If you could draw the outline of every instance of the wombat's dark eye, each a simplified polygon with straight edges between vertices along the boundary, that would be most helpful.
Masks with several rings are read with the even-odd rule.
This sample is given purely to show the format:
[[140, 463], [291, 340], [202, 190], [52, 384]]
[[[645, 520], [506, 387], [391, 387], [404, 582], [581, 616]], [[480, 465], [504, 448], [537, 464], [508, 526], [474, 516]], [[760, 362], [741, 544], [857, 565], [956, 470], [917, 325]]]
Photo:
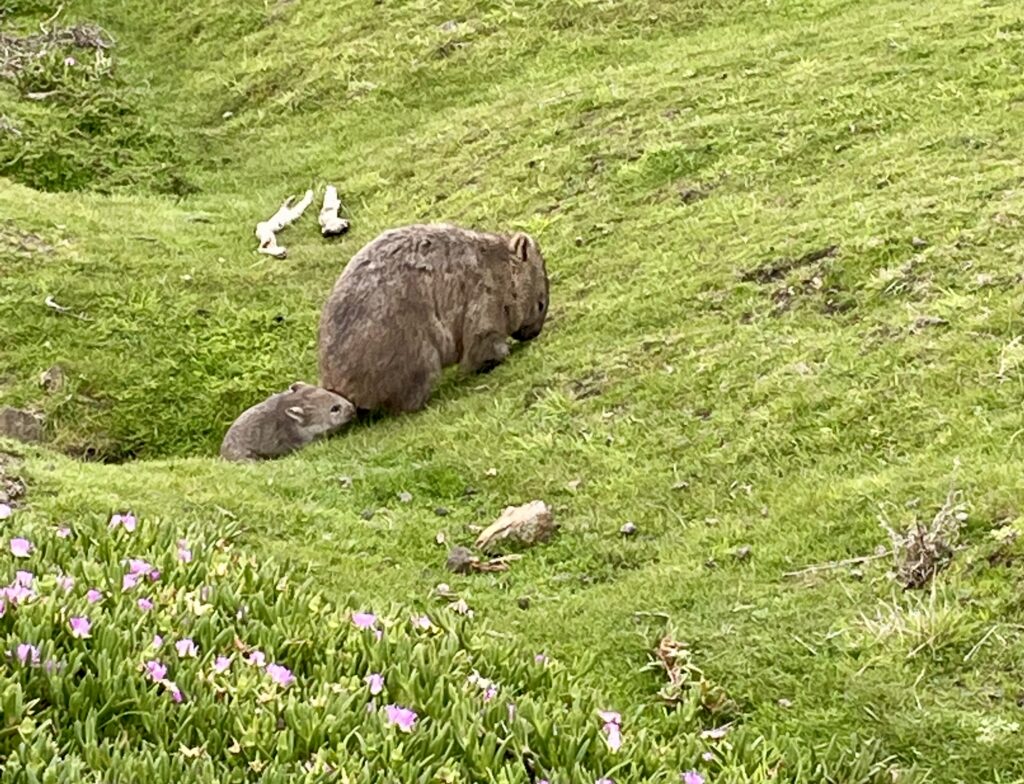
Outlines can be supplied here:
[[330, 413], [336, 414], [341, 412], [342, 408], [341, 405], [335, 405], [330, 409]]

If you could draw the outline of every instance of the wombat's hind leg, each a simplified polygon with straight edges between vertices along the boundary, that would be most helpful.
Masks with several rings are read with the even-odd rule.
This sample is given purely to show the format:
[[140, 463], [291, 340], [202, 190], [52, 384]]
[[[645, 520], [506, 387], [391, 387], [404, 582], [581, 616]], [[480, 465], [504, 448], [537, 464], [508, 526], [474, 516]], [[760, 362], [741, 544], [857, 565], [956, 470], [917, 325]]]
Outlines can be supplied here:
[[440, 376], [441, 370], [439, 362], [435, 368], [426, 363], [417, 368], [411, 368], [405, 375], [401, 382], [394, 385], [392, 393], [388, 400], [384, 401], [382, 407], [393, 414], [410, 413], [418, 411], [424, 408], [429, 400], [436, 382]]

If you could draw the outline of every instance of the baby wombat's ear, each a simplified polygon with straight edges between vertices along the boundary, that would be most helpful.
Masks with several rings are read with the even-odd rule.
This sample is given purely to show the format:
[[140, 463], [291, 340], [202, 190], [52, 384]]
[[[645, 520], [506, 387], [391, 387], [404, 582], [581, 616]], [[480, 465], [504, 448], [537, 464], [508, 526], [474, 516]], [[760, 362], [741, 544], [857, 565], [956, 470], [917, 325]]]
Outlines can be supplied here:
[[535, 254], [537, 253], [536, 243], [530, 235], [522, 232], [517, 232], [510, 237], [509, 244], [510, 248], [516, 260], [525, 262], [529, 259], [531, 252]]
[[287, 408], [285, 412], [288, 417], [300, 424], [304, 423], [306, 418], [304, 409], [300, 406], [292, 406]]
[[304, 388], [311, 386], [301, 381], [296, 381], [288, 388], [292, 392], [296, 392]]

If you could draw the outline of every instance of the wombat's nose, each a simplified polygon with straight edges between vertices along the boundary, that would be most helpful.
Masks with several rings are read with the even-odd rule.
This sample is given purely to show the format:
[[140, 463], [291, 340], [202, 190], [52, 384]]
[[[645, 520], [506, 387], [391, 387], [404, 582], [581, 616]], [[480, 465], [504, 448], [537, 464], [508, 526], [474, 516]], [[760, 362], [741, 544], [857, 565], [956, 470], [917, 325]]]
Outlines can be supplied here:
[[512, 337], [516, 340], [522, 342], [527, 342], [537, 337], [542, 332], [542, 325], [524, 327], [512, 334]]

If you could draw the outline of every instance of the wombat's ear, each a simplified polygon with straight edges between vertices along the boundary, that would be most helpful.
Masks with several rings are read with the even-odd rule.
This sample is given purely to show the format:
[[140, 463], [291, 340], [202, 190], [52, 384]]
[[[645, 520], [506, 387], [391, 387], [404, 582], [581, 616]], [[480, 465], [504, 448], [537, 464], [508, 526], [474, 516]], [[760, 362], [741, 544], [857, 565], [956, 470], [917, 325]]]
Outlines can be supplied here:
[[296, 381], [289, 387], [290, 391], [295, 392], [299, 391], [300, 389], [308, 387], [309, 385], [301, 381]]
[[534, 240], [528, 234], [521, 232], [517, 232], [510, 238], [509, 243], [510, 249], [517, 260], [524, 262], [528, 260], [531, 249], [536, 250], [536, 246]]
[[286, 409], [286, 414], [288, 417], [301, 424], [304, 422], [305, 416], [305, 412], [301, 406], [291, 406]]

